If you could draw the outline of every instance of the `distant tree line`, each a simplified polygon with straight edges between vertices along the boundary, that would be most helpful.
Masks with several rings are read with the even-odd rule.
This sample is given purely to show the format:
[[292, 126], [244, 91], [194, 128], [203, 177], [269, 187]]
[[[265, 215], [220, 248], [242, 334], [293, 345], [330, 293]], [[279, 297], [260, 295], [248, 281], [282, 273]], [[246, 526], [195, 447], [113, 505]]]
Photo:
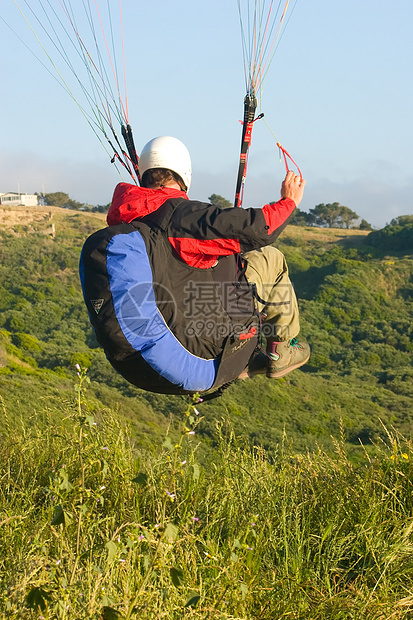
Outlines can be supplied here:
[[[290, 223], [294, 225], [336, 228], [356, 228], [371, 231], [372, 227], [370, 223], [363, 219], [354, 211], [338, 202], [324, 204], [322, 203], [317, 205], [307, 213], [297, 208], [294, 213]], [[62, 207], [63, 208], [84, 211], [106, 213], [110, 207], [110, 203], [103, 205], [92, 205], [74, 200], [65, 192], [53, 192], [55, 193], [38, 194], [43, 201], [45, 205]], [[230, 208], [234, 205], [229, 200], [218, 194], [213, 193], [208, 199], [210, 203], [218, 208], [225, 209]]]
[[[372, 226], [365, 219], [361, 219], [357, 213], [349, 208], [337, 202], [324, 204], [322, 203], [317, 205], [307, 213], [297, 208], [294, 213], [290, 223], [295, 225], [306, 226], [326, 227], [331, 228], [357, 228], [363, 230], [372, 230]], [[361, 220], [357, 226], [355, 223]]]
[[72, 199], [70, 197], [67, 193], [59, 191], [60, 192], [56, 192], [41, 194], [37, 194], [42, 201], [47, 206], [55, 206], [68, 209], [95, 212], [106, 213], [110, 207], [110, 203], [103, 205], [93, 205], [86, 203], [82, 203]]

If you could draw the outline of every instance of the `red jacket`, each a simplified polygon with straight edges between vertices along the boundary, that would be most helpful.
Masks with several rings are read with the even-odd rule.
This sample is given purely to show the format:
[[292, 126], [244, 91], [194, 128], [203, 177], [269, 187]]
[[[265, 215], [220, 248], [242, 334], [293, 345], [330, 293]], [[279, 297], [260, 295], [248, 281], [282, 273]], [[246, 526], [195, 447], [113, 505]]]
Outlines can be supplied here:
[[[284, 228], [296, 205], [293, 200], [285, 198], [275, 203], [266, 205], [261, 209], [220, 209], [204, 203], [197, 203], [197, 208], [178, 209], [176, 219], [172, 218], [168, 231], [168, 239], [181, 259], [190, 266], [204, 269], [212, 267], [220, 257], [258, 248], [273, 243]], [[107, 222], [109, 226], [131, 221], [137, 218], [141, 218], [155, 211], [167, 200], [171, 198], [189, 199], [183, 191], [166, 187], [162, 189], [150, 189], [120, 182], [116, 187], [107, 217]]]

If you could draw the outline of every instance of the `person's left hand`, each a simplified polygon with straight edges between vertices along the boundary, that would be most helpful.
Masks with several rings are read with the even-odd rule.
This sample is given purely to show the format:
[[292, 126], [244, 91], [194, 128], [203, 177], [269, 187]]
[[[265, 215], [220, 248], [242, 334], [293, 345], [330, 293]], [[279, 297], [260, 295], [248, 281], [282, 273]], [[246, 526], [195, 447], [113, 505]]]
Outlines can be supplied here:
[[304, 189], [306, 182], [301, 176], [294, 173], [293, 171], [289, 170], [286, 175], [281, 187], [281, 198], [288, 198], [292, 199], [295, 203], [297, 207], [300, 203], [303, 197]]

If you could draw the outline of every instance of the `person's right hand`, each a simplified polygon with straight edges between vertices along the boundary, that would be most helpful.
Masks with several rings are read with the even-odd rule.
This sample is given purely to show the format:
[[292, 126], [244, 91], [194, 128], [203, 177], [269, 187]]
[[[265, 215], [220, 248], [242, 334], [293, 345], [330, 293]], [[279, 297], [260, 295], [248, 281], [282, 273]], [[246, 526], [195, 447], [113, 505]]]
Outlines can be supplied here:
[[281, 187], [281, 198], [288, 198], [292, 199], [295, 203], [297, 207], [300, 203], [303, 197], [304, 189], [306, 182], [300, 175], [296, 175], [293, 171], [289, 170], [286, 175]]

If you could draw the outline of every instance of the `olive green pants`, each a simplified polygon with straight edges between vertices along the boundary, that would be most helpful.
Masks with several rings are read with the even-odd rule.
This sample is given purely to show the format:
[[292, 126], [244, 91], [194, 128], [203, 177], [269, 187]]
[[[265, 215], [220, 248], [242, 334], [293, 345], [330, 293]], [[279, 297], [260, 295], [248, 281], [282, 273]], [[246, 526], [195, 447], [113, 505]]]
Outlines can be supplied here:
[[288, 274], [288, 267], [284, 255], [277, 249], [271, 246], [266, 246], [257, 250], [247, 252], [243, 255], [247, 261], [246, 277], [249, 283], [255, 285], [256, 296], [255, 304], [263, 319], [262, 332], [267, 340], [286, 341], [296, 337], [300, 331], [298, 305], [295, 293]]

